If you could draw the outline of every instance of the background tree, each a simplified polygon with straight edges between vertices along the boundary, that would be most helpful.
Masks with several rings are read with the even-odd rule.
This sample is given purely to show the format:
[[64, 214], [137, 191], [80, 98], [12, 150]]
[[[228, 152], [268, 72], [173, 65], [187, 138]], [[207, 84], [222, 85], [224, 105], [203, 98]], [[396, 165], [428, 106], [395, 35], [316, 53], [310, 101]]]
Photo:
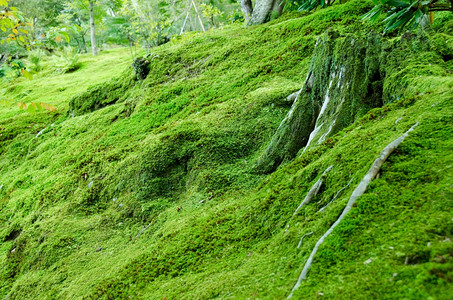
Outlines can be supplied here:
[[247, 23], [247, 25], [255, 25], [264, 23], [269, 20], [276, 18], [280, 16], [283, 10], [284, 5], [284, 1], [278, 0], [257, 0], [254, 8], [253, 9], [251, 0], [241, 0], [241, 4], [243, 13]]
[[98, 55], [98, 51], [96, 42], [96, 38], [95, 19], [94, 14], [95, 0], [89, 0], [89, 18], [91, 43], [92, 51], [93, 56], [94, 56]]

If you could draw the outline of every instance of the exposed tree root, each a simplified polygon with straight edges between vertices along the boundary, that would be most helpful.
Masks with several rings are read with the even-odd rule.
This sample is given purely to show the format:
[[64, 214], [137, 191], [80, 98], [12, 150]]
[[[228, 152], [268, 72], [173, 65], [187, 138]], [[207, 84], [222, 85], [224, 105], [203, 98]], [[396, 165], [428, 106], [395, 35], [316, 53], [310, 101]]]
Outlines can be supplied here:
[[342, 220], [345, 216], [351, 209], [358, 198], [363, 195], [367, 188], [369, 184], [375, 177], [379, 171], [382, 165], [390, 155], [401, 143], [418, 124], [418, 122], [407, 131], [404, 134], [393, 141], [385, 147], [362, 180], [353, 192], [345, 208], [339, 218], [335, 222], [325, 233], [318, 241], [312, 251], [300, 275], [298, 280], [287, 299], [292, 298], [293, 293], [300, 285], [303, 279], [305, 280], [309, 269], [312, 263], [314, 257], [319, 247], [324, 241], [331, 233], [334, 229]]
[[333, 167], [333, 166], [334, 165], [330, 166], [326, 169], [318, 180], [313, 186], [308, 193], [300, 205], [298, 206], [293, 215], [296, 215], [299, 210], [305, 205], [309, 203], [312, 199], [312, 198], [316, 196], [319, 190], [323, 183], [325, 176]]
[[152, 223], [149, 224], [145, 227], [142, 228], [135, 237], [136, 238], [137, 238], [142, 234], [150, 227]]
[[339, 190], [328, 204], [321, 208], [318, 212], [322, 212], [323, 211], [338, 197], [352, 182], [354, 178], [353, 176], [351, 179], [346, 186], [345, 186]]
[[299, 90], [293, 93], [288, 96], [287, 96], [286, 100], [289, 102], [293, 103], [297, 98], [301, 92], [302, 90], [303, 89]]
[[304, 238], [308, 236], [313, 234], [315, 232], [310, 232], [308, 233], [303, 235], [300, 240], [298, 245], [297, 248], [298, 249], [300, 248], [303, 242]]

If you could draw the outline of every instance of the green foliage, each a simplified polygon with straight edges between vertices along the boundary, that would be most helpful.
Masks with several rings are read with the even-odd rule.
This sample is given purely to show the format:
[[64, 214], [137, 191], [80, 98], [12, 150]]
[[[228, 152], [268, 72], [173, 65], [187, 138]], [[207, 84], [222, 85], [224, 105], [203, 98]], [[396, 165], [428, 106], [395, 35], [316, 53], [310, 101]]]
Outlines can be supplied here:
[[[303, 0], [301, 1], [300, 2], [299, 11], [306, 10], [312, 10], [317, 8], [320, 7], [324, 8], [332, 5], [335, 1], [336, 0]], [[347, 0], [341, 0], [338, 2], [343, 3], [347, 2], [345, 1]]]
[[201, 11], [202, 9], [202, 14], [204, 17], [205, 18], [210, 21], [211, 25], [211, 26], [215, 27], [216, 26], [215, 21], [217, 19], [219, 19], [219, 17], [222, 17], [223, 13], [221, 12], [219, 8], [216, 7], [211, 4], [207, 4], [203, 3], [200, 5]]
[[382, 13], [387, 13], [387, 17], [382, 21], [387, 24], [383, 32], [385, 34], [393, 30], [407, 27], [413, 29], [417, 27], [423, 27], [427, 25], [429, 21], [428, 20], [427, 14], [429, 7], [430, 1], [416, 0], [418, 1], [408, 0], [395, 1], [391, 0], [373, 0], [373, 2], [376, 6], [369, 12], [362, 17], [366, 20], [369, 20], [374, 22], [377, 21]]
[[444, 10], [449, 10], [453, 12], [453, 4], [446, 1], [436, 1], [430, 0], [426, 1], [422, 0], [372, 0], [375, 6], [372, 10], [363, 16], [364, 19], [374, 22], [380, 19], [381, 14], [386, 14], [386, 17], [383, 21], [386, 25], [384, 29], [384, 34], [392, 31], [396, 29], [406, 29], [404, 28], [414, 29], [420, 27], [426, 27], [429, 23], [427, 14], [431, 11]]
[[[363, 19], [375, 22], [382, 19], [381, 16], [386, 15], [382, 22], [385, 23], [384, 34], [386, 34], [394, 30], [415, 29], [420, 27], [423, 28], [429, 25], [428, 13], [434, 11], [449, 11], [453, 12], [453, 7], [451, 2], [444, 0], [439, 1], [427, 0], [371, 0], [375, 6], [369, 11], [363, 15]], [[319, 7], [324, 8], [332, 5], [335, 1], [315, 0], [305, 0], [295, 2], [298, 6], [298, 11], [310, 11]], [[292, 8], [295, 4], [288, 1], [285, 7]], [[345, 3], [345, 1], [340, 1], [340, 3]]]
[[45, 52], [41, 49], [38, 48], [28, 53], [28, 59], [32, 65], [31, 67], [32, 71], [37, 72], [41, 71], [42, 69], [42, 64], [41, 66], [42, 59], [45, 55]]
[[65, 46], [63, 49], [52, 56], [53, 64], [55, 72], [64, 73], [73, 72], [79, 69], [82, 66], [79, 62], [79, 55], [76, 49], [70, 46]]

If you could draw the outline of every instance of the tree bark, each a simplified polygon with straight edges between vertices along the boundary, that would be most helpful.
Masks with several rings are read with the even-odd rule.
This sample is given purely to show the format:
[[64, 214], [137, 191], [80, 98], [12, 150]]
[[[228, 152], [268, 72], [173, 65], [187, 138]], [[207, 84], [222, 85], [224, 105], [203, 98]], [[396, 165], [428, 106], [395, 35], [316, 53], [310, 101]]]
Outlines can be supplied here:
[[250, 23], [247, 25], [257, 25], [262, 24], [266, 22], [271, 11], [274, 6], [274, 2], [280, 0], [257, 0], [251, 16]]
[[82, 42], [83, 49], [82, 53], [86, 53], [88, 52], [87, 50], [87, 46], [85, 38], [86, 32], [86, 31], [82, 33], [80, 33], [80, 35]]
[[250, 0], [241, 0], [241, 7], [246, 23], [246, 24], [250, 24], [250, 20], [253, 10], [252, 1]]
[[284, 1], [274, 0], [274, 2], [271, 13], [271, 20], [274, 19], [275, 19], [281, 15], [283, 10], [284, 5]]
[[94, 14], [94, 1], [96, 0], [90, 0], [89, 3], [90, 22], [91, 38], [92, 52], [93, 56], [94, 56], [98, 55], [98, 51], [96, 41], [95, 23]]

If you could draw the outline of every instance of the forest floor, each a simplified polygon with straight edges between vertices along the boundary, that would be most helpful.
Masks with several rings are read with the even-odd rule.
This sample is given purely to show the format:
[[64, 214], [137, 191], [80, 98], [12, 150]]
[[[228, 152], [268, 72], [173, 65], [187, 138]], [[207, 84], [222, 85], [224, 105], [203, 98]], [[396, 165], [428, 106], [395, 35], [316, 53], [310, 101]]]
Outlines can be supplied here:
[[[80, 56], [81, 68], [73, 73], [55, 74], [50, 60], [43, 64], [44, 69], [30, 80], [19, 78], [0, 82], [2, 95], [18, 101], [47, 103], [57, 107], [56, 111], [24, 112], [15, 107], [0, 106], [0, 299], [212, 299], [283, 299], [288, 296], [315, 244], [341, 214], [351, 194], [385, 146], [418, 122], [417, 126], [383, 165], [379, 174], [344, 219], [320, 247], [307, 276], [293, 296], [298, 299], [451, 299], [453, 294], [453, 67], [450, 52], [453, 47], [453, 35], [439, 22], [431, 35], [434, 46], [422, 53], [426, 60], [412, 61], [400, 72], [400, 100], [372, 110], [324, 142], [300, 153], [293, 161], [284, 163], [272, 174], [257, 174], [253, 168], [292, 105], [285, 98], [301, 88], [307, 74], [317, 38], [331, 27], [341, 34], [361, 34], [377, 26], [361, 22], [360, 16], [371, 7], [367, 1], [353, 0], [338, 9], [326, 9], [311, 13], [287, 15], [268, 24], [247, 28], [237, 24], [153, 49], [149, 74], [143, 82], [136, 79], [131, 66], [132, 60], [127, 48], [103, 51], [98, 57]], [[332, 165], [318, 194], [294, 216], [293, 213], [325, 169]], [[325, 210], [319, 211], [345, 186], [341, 194]], [[299, 246], [301, 237], [311, 232]], [[388, 42], [401, 39], [395, 35]]]

